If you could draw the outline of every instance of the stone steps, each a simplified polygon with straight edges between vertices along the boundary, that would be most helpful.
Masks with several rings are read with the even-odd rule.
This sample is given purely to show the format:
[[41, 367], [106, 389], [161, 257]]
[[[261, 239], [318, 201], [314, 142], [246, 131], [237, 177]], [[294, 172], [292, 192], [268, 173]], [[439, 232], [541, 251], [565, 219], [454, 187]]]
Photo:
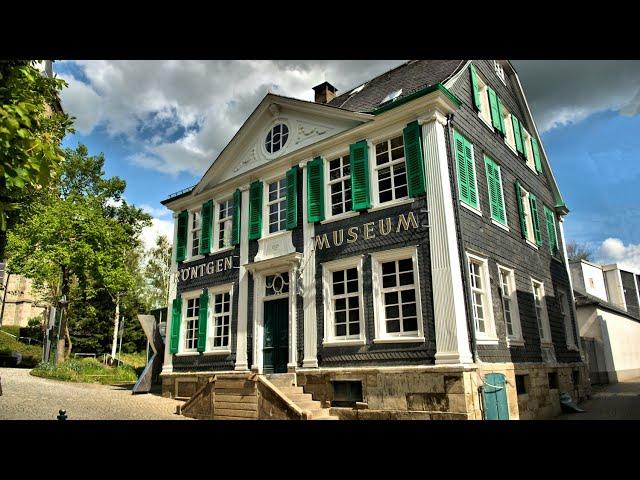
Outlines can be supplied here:
[[275, 374], [271, 375], [267, 375], [267, 379], [291, 401], [302, 410], [308, 412], [312, 420], [339, 420], [338, 416], [331, 416], [329, 408], [323, 408], [321, 402], [313, 400], [312, 395], [304, 392], [303, 387], [297, 386], [296, 381], [295, 374]]

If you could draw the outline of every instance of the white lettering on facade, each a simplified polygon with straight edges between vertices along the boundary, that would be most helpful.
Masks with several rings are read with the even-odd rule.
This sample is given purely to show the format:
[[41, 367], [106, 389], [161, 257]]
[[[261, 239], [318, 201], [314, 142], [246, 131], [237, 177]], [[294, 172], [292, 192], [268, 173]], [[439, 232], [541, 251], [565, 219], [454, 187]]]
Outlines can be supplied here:
[[192, 280], [202, 276], [225, 271], [233, 268], [233, 259], [232, 255], [227, 257], [209, 261], [208, 263], [195, 266], [186, 267], [181, 269], [177, 272], [177, 276], [178, 280], [183, 282], [192, 279]]

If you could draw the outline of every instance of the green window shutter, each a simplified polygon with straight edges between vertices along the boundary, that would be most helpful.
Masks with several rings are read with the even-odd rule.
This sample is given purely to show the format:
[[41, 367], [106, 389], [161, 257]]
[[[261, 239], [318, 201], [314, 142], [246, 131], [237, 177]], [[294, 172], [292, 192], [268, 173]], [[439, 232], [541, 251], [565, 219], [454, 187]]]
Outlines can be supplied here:
[[512, 114], [511, 116], [516, 149], [519, 153], [523, 153], [524, 148], [522, 142], [522, 135], [520, 129], [520, 123], [516, 116]]
[[232, 232], [232, 245], [239, 245], [240, 241], [241, 227], [241, 192], [239, 189], [235, 189], [233, 197], [233, 209]]
[[472, 145], [466, 138], [456, 131], [454, 136], [456, 149], [456, 160], [458, 175], [458, 181], [460, 197], [463, 202], [478, 209], [478, 197], [476, 189], [474, 163]]
[[424, 165], [422, 149], [421, 132], [421, 128], [416, 120], [405, 127], [403, 131], [404, 148], [408, 187], [409, 196], [415, 197], [426, 194]]
[[308, 210], [307, 214], [309, 223], [318, 222], [324, 220], [324, 175], [323, 158], [317, 157], [307, 163], [307, 194]]
[[178, 352], [179, 337], [181, 317], [182, 311], [182, 300], [181, 296], [178, 296], [173, 300], [172, 309], [171, 330], [170, 335], [170, 353], [174, 354]]
[[492, 123], [493, 127], [499, 131], [502, 131], [501, 123], [500, 116], [501, 118], [500, 111], [498, 105], [498, 98], [494, 90], [489, 87], [487, 87], [490, 109]]
[[207, 329], [208, 305], [209, 296], [208, 292], [205, 288], [200, 296], [199, 308], [198, 323], [198, 335], [197, 348], [198, 352], [204, 352], [206, 349]]
[[187, 210], [183, 210], [178, 216], [177, 220], [178, 224], [177, 228], [176, 255], [176, 262], [180, 262], [185, 260], [186, 256], [186, 250], [188, 230], [188, 219], [189, 215]]
[[263, 190], [263, 184], [259, 181], [255, 181], [250, 185], [249, 204], [249, 221], [248, 236], [249, 240], [256, 240], [261, 237], [262, 227], [262, 212]]
[[527, 237], [527, 229], [526, 218], [524, 208], [524, 204], [522, 198], [522, 190], [520, 182], [517, 179], [515, 183], [516, 189], [516, 195], [517, 199], [521, 230], [522, 237], [526, 239]]
[[549, 241], [550, 253], [554, 256], [558, 251], [558, 247], [556, 230], [555, 225], [555, 216], [553, 211], [545, 205], [544, 209], [547, 229]]
[[202, 205], [201, 216], [202, 225], [200, 242], [199, 247], [199, 253], [202, 255], [207, 254], [211, 251], [212, 235], [213, 206], [213, 201], [209, 200]]
[[540, 156], [537, 140], [532, 136], [531, 137], [531, 145], [534, 158], [535, 162], [536, 171], [542, 174], [542, 170]]
[[496, 94], [496, 96], [498, 107], [498, 111], [499, 115], [498, 115], [500, 127], [499, 126], [499, 130], [504, 136], [506, 133], [506, 131], [504, 123], [504, 108], [500, 99]]
[[537, 200], [536, 196], [530, 192], [529, 195], [531, 213], [535, 239], [536, 243], [538, 246], [542, 245], [542, 241], [538, 217]]
[[484, 156], [490, 201], [491, 216], [494, 220], [506, 226], [506, 218], [504, 206], [500, 168], [491, 158]]
[[297, 212], [297, 187], [298, 167], [294, 166], [286, 172], [287, 188], [287, 200], [286, 223], [287, 230], [291, 230], [297, 228], [297, 221], [298, 217]]
[[357, 211], [365, 210], [371, 207], [369, 182], [368, 153], [368, 145], [365, 139], [356, 143], [350, 145], [350, 166], [352, 194], [352, 210]]
[[481, 111], [481, 104], [480, 95], [477, 76], [474, 65], [471, 63], [469, 66], [471, 82], [473, 94], [473, 99], [475, 108], [479, 111]]

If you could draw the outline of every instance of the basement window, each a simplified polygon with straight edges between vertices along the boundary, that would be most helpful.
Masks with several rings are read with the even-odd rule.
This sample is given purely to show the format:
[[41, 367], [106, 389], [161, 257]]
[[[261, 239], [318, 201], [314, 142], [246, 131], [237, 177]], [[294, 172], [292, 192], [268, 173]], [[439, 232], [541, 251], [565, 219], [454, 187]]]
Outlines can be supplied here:
[[520, 395], [528, 393], [528, 375], [517, 375], [515, 376], [516, 384], [516, 391], [518, 395]]
[[362, 381], [332, 381], [333, 398], [331, 404], [333, 406], [355, 406], [356, 402], [363, 402], [362, 387]]
[[580, 382], [580, 372], [578, 369], [574, 369], [572, 372], [572, 380], [574, 388], [579, 386]]
[[548, 378], [549, 388], [552, 389], [558, 389], [558, 376], [557, 372], [549, 372], [548, 374]]

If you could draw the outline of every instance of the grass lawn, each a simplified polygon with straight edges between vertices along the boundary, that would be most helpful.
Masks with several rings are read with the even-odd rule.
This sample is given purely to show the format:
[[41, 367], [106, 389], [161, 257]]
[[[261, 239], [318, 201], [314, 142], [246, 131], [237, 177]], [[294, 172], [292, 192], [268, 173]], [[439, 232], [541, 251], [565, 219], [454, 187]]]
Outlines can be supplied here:
[[141, 352], [131, 353], [121, 353], [119, 356], [120, 360], [128, 365], [129, 365], [135, 369], [143, 368], [146, 364], [146, 351]]
[[40, 377], [74, 382], [107, 384], [132, 383], [137, 380], [137, 376], [134, 370], [125, 364], [118, 367], [110, 367], [93, 358], [86, 358], [84, 359], [70, 359], [61, 364], [56, 366], [51, 363], [41, 363], [31, 371], [31, 375]]
[[0, 353], [10, 354], [13, 350], [22, 354], [22, 363], [18, 366], [27, 367], [34, 367], [42, 360], [42, 346], [38, 344], [29, 345], [18, 341], [14, 338], [6, 333], [2, 332], [7, 332], [13, 335], [17, 335], [20, 327], [2, 327], [0, 334]]

